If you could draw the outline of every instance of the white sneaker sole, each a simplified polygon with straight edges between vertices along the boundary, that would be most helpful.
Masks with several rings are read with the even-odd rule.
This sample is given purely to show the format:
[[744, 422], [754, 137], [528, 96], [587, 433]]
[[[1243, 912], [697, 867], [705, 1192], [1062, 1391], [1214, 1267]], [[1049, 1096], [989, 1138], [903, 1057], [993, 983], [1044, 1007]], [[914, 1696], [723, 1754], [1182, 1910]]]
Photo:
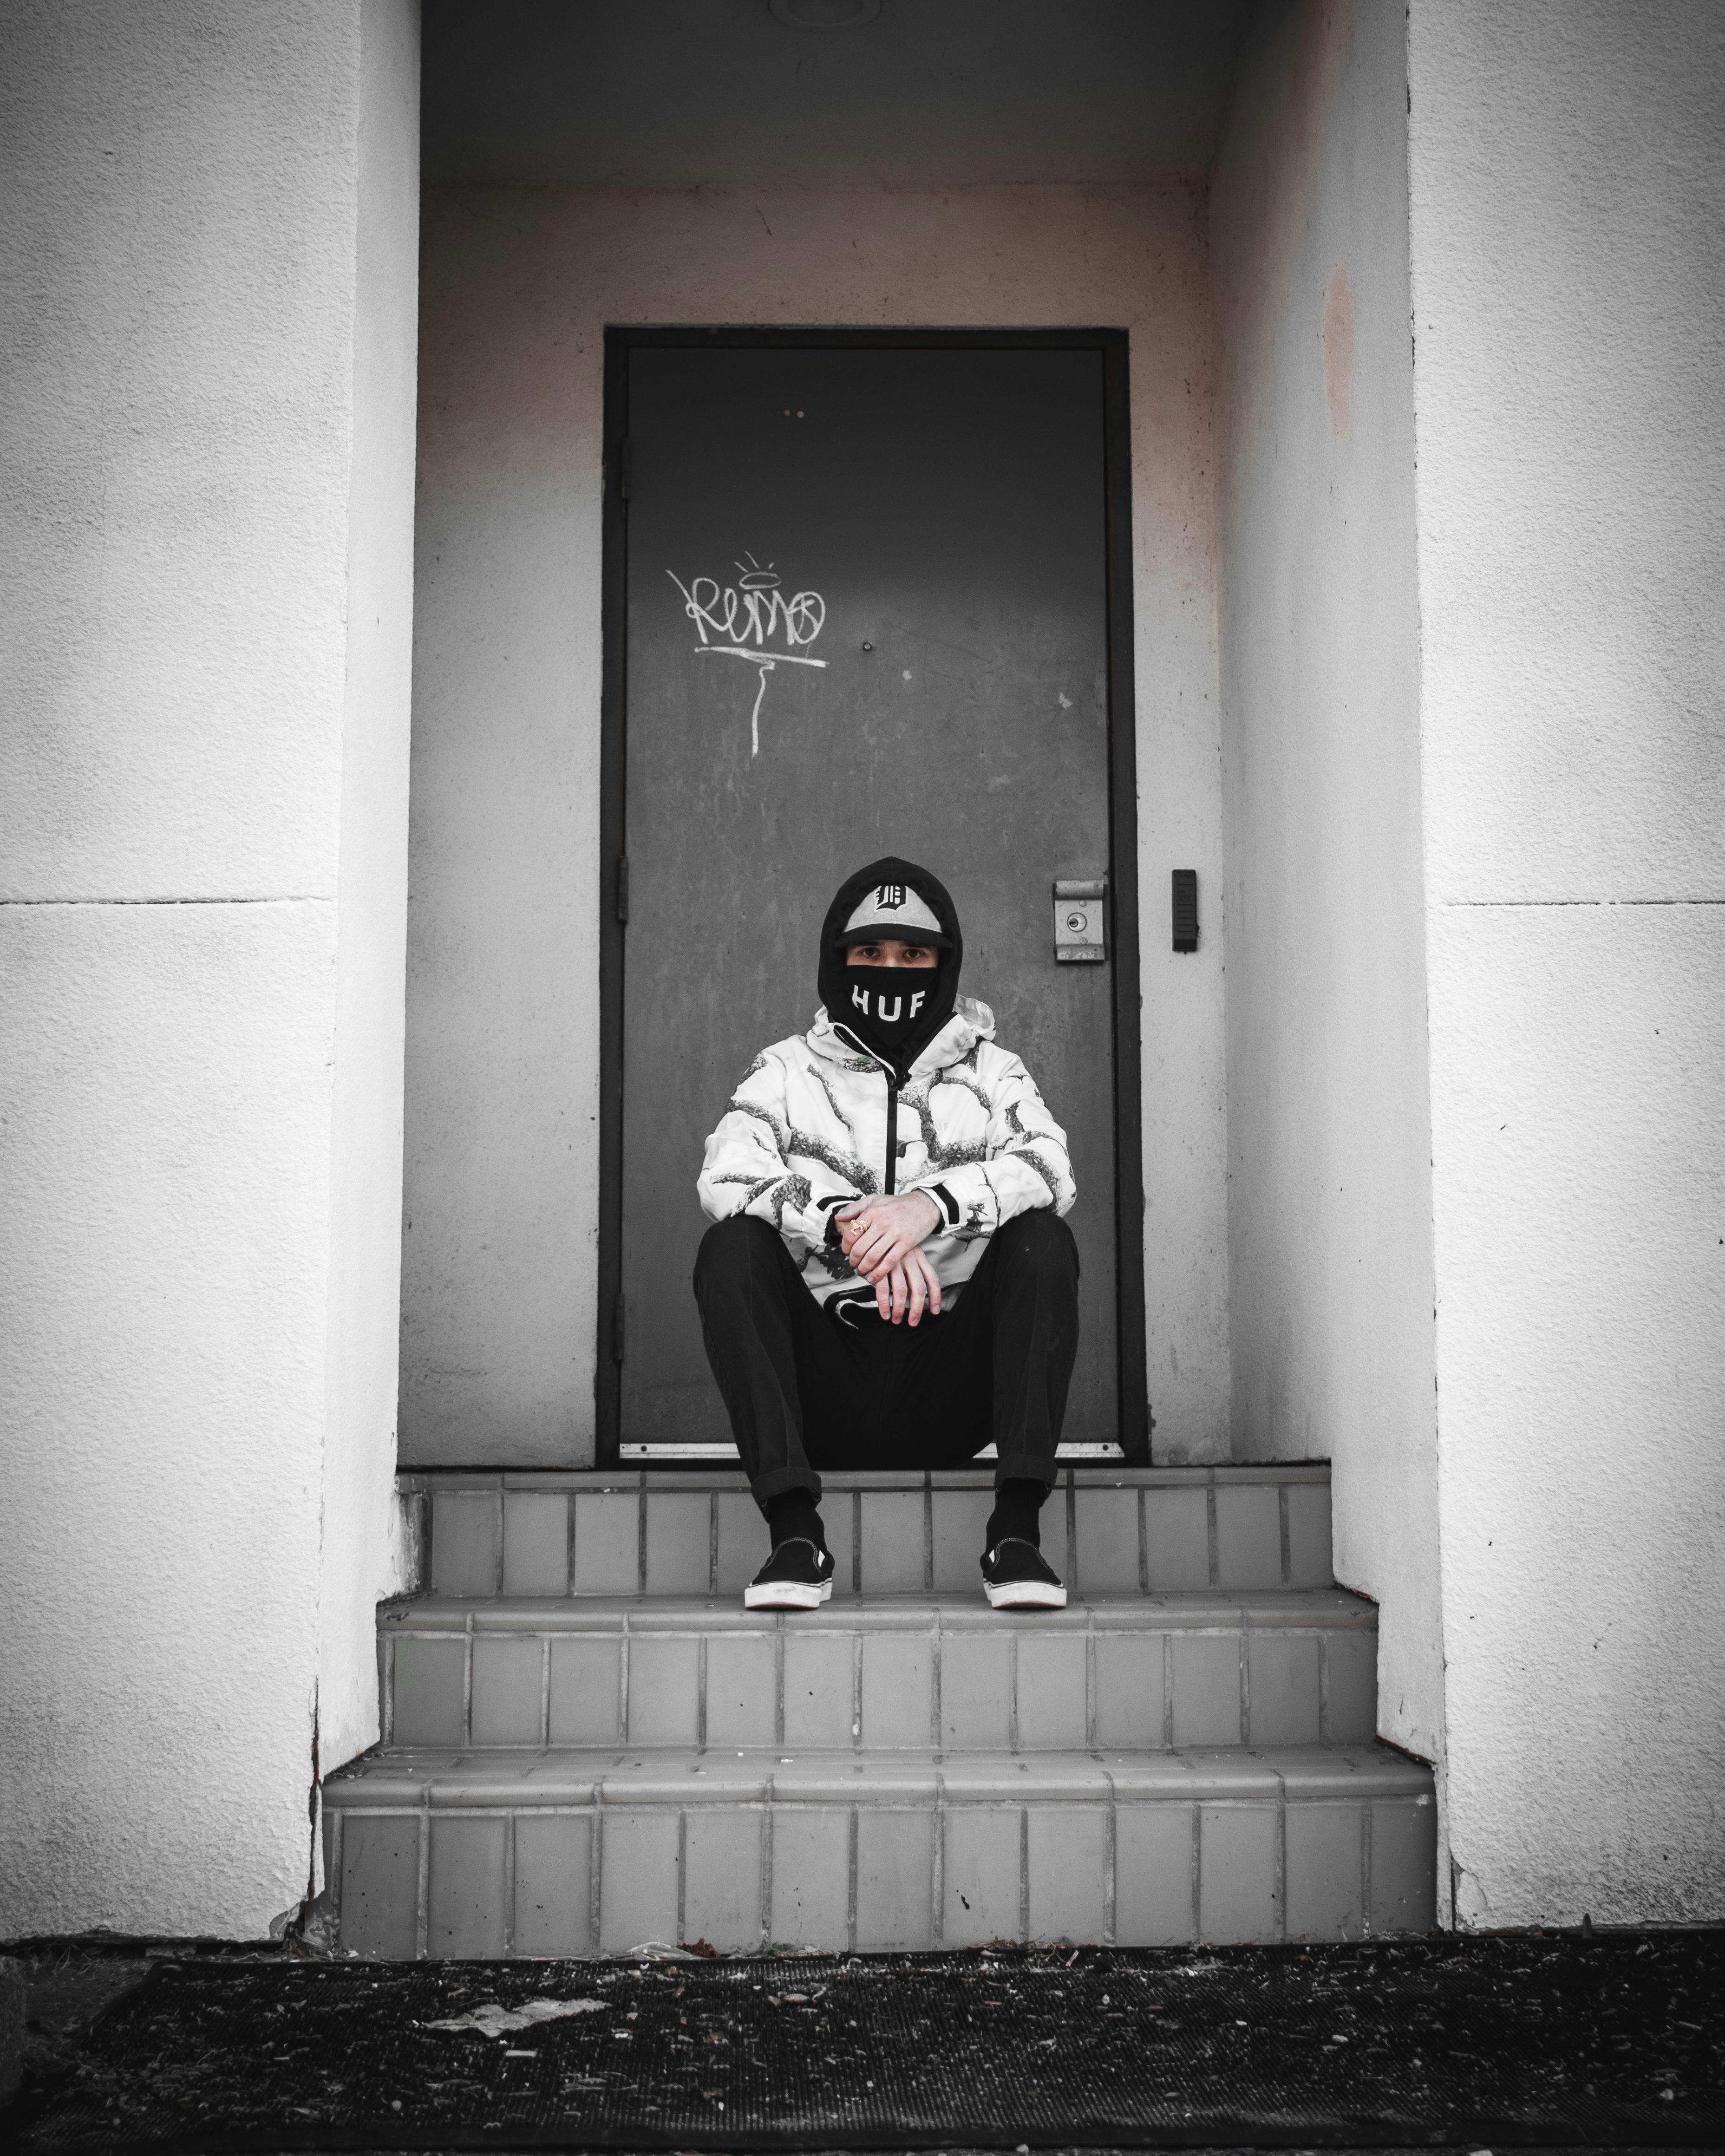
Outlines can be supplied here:
[[744, 1589], [744, 1608], [750, 1609], [808, 1609], [818, 1607], [830, 1599], [833, 1584], [829, 1581], [818, 1585], [795, 1582], [751, 1584]]
[[1066, 1606], [1067, 1591], [1063, 1585], [1029, 1581], [1000, 1584], [985, 1584], [985, 1594], [991, 1607], [996, 1609], [1059, 1609]]

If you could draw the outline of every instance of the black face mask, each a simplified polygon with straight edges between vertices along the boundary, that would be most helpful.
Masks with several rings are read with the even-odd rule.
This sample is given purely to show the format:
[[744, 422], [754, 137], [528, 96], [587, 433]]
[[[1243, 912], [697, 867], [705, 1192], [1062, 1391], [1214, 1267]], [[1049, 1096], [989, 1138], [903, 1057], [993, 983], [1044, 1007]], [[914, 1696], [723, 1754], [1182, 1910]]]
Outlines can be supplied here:
[[843, 1009], [832, 1014], [834, 1022], [848, 1027], [870, 1049], [896, 1065], [902, 1044], [921, 1027], [939, 982], [940, 968], [880, 967], [847, 963], [844, 968], [845, 995]]

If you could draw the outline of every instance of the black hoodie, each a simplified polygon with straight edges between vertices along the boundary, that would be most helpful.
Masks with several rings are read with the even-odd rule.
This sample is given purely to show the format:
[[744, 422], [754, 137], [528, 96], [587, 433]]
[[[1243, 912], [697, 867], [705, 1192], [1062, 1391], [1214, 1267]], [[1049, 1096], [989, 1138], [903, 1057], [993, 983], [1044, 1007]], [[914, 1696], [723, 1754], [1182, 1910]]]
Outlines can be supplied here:
[[916, 1030], [901, 1044], [896, 1075], [901, 1086], [916, 1057], [951, 1018], [956, 1004], [963, 955], [962, 932], [953, 903], [944, 886], [927, 870], [899, 857], [883, 857], [854, 873], [840, 886], [826, 914], [821, 931], [818, 977], [819, 995], [836, 1029], [844, 1030], [843, 1014], [848, 1003], [847, 955], [837, 941], [851, 914], [869, 891], [886, 883], [908, 884], [932, 907], [952, 946], [942, 952], [928, 1004]]

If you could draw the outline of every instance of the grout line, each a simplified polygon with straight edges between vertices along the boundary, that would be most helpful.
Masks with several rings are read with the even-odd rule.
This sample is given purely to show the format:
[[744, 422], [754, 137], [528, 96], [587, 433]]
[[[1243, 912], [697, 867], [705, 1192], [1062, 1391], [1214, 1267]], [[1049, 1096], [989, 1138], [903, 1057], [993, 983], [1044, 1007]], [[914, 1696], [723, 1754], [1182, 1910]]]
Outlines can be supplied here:
[[1280, 1773], [1276, 1773], [1276, 1791], [1273, 1850], [1273, 1876], [1272, 1887], [1276, 1917], [1276, 1938], [1285, 1942], [1288, 1936], [1286, 1883], [1286, 1785]]
[[1291, 1587], [1291, 1542], [1288, 1485], [1283, 1482], [1277, 1485], [1281, 1576], [1283, 1587]]
[[941, 1747], [942, 1714], [942, 1681], [944, 1638], [942, 1613], [936, 1608], [931, 1629], [930, 1747], [937, 1751]]
[[773, 1774], [767, 1776], [765, 1798], [762, 1809], [761, 1875], [761, 1943], [763, 1947], [771, 1943], [773, 1935], [773, 1903], [775, 1824], [773, 1801], [775, 1784]]
[[1163, 1650], [1163, 1748], [1172, 1750], [1173, 1747], [1174, 1706], [1174, 1686], [1173, 1661], [1173, 1634], [1165, 1629], [1161, 1635]]
[[1084, 1637], [1086, 1698], [1085, 1704], [1085, 1739], [1086, 1748], [1094, 1750], [1097, 1748], [1098, 1689], [1097, 1646], [1095, 1612], [1087, 1609]]
[[519, 1814], [512, 1810], [505, 1815], [504, 1876], [502, 1897], [502, 1956], [506, 1958], [514, 1958], [516, 1942], [516, 1890], [517, 1861], [516, 1836]]
[[923, 1592], [931, 1594], [933, 1586], [933, 1517], [932, 1473], [925, 1471], [923, 1486]]
[[470, 1748], [473, 1742], [472, 1732], [473, 1662], [475, 1640], [472, 1614], [470, 1610], [465, 1619], [464, 1637], [462, 1722], [464, 1747]]
[[858, 1926], [858, 1889], [860, 1825], [858, 1807], [853, 1806], [850, 1809], [848, 1829], [848, 1876], [846, 1933], [848, 1951], [855, 1952]]
[[565, 1492], [566, 1519], [566, 1594], [572, 1599], [576, 1591], [575, 1568], [578, 1492]]
[[1214, 1589], [1219, 1584], [1219, 1566], [1216, 1486], [1213, 1475], [1206, 1486], [1206, 1507], [1208, 1585]]
[[548, 1632], [542, 1635], [542, 1656], [540, 1722], [540, 1745], [542, 1749], [548, 1749], [550, 1743], [549, 1723], [551, 1681], [552, 1635]]
[[1361, 1936], [1372, 1937], [1374, 1806], [1368, 1799], [1360, 1802], [1361, 1824], [1360, 1854]]
[[337, 1951], [341, 1950], [343, 1900], [344, 1843], [344, 1814], [341, 1809], [331, 1810], [320, 1806], [320, 1820], [330, 1827], [326, 1851], [325, 1890], [335, 1922], [335, 1936]]
[[1020, 1750], [1019, 1689], [1019, 1634], [1015, 1628], [1009, 1636], [1009, 1751], [1015, 1756]]
[[1192, 1807], [1192, 1840], [1190, 1938], [1194, 1943], [1201, 1938], [1203, 1868], [1202, 1830], [1203, 1804], [1195, 1801]]
[[785, 1621], [782, 1614], [775, 1620], [774, 1640], [774, 1745], [781, 1748], [785, 1740], [784, 1665], [785, 1661]]
[[852, 1543], [851, 1555], [852, 1594], [860, 1595], [862, 1590], [862, 1526], [863, 1506], [861, 1492], [852, 1492], [851, 1496]]
[[415, 1958], [423, 1960], [429, 1957], [429, 1897], [431, 1820], [429, 1808], [430, 1788], [429, 1782], [423, 1790], [418, 1811], [419, 1830], [417, 1857], [415, 1931]]
[[1138, 1557], [1138, 1580], [1140, 1593], [1149, 1594], [1147, 1542], [1147, 1491], [1141, 1486], [1136, 1492], [1137, 1506]]
[[589, 1917], [591, 1952], [599, 1953], [602, 1933], [603, 1847], [604, 1831], [603, 1781], [602, 1776], [595, 1779], [590, 1839]]
[[709, 1545], [708, 1593], [716, 1595], [718, 1590], [717, 1575], [719, 1556], [719, 1491], [716, 1488], [709, 1492]]
[[1076, 1481], [1070, 1468], [1065, 1476], [1065, 1496], [1066, 1563], [1068, 1577], [1073, 1580], [1076, 1592], [1079, 1578], [1076, 1502]]
[[1242, 1609], [1240, 1614], [1238, 1685], [1239, 1690], [1240, 1743], [1249, 1747], [1253, 1742], [1251, 1734], [1250, 1630], [1249, 1614]]
[[1327, 1744], [1331, 1741], [1330, 1682], [1330, 1654], [1331, 1635], [1327, 1630], [1318, 1633], [1318, 1702], [1319, 1743]]
[[629, 1743], [632, 1637], [629, 1613], [624, 1610], [619, 1639], [619, 1723], [620, 1741], [625, 1744]]
[[930, 1934], [932, 1948], [939, 1949], [944, 1943], [943, 1902], [944, 1891], [946, 1804], [944, 1776], [936, 1772], [936, 1795], [933, 1815], [930, 1883]]
[[1020, 1808], [1019, 1862], [1019, 1906], [1018, 1938], [1020, 1943], [1027, 1942], [1030, 1934], [1030, 1869], [1028, 1807]]
[[707, 1748], [708, 1702], [708, 1655], [709, 1635], [704, 1630], [698, 1635], [696, 1647], [696, 1748], [704, 1754]]
[[853, 1635], [852, 1706], [853, 1709], [851, 1735], [854, 1746], [860, 1749], [862, 1746], [861, 1726], [862, 1721], [865, 1634], [860, 1625]]
[[[647, 1592], [647, 1551], [649, 1494], [644, 1486], [636, 1492], [637, 1524], [637, 1592], [644, 1597]], [[644, 1486], [644, 1469], [641, 1481]]]
[[385, 1745], [393, 1745], [395, 1720], [395, 1670], [397, 1635], [393, 1629], [382, 1635], [383, 1655], [380, 1705], [380, 1741]]
[[674, 1943], [680, 1947], [685, 1943], [687, 1930], [686, 1914], [688, 1868], [687, 1852], [688, 1834], [688, 1814], [686, 1809], [679, 1807], [676, 1857], [676, 1916]]
[[1118, 1933], [1117, 1905], [1117, 1804], [1114, 1777], [1105, 1770], [1104, 1777], [1108, 1793], [1104, 1820], [1104, 1944], [1111, 1948], [1117, 1943]]
[[500, 1477], [495, 1499], [493, 1594], [500, 1597], [504, 1594], [506, 1526], [505, 1495]]

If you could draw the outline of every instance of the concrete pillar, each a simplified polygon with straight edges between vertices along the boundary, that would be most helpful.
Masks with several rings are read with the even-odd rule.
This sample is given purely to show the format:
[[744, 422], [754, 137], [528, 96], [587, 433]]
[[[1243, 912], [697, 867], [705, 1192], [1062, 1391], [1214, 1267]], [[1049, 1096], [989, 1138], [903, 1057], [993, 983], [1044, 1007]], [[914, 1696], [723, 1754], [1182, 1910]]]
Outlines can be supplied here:
[[0, 1430], [7, 1505], [0, 1586], [0, 1934], [83, 1930], [257, 1936], [308, 1891], [315, 1745], [326, 1770], [376, 1735], [371, 1605], [388, 1581], [395, 1394], [418, 174], [415, 0], [5, 1], [4, 179], [1, 531], [8, 709], [1, 742], [0, 1097], [9, 1163], [0, 1235]]
[[1725, 286], [1718, 234], [1725, 226], [1725, 13], [1707, 0], [1413, 0], [1409, 18], [1409, 187], [1416, 428], [1449, 1831], [1459, 1920], [1476, 1925], [1721, 1920], [1725, 1905], [1718, 1789], [1725, 1763], [1725, 1123], [1719, 1074], [1725, 1060]]

